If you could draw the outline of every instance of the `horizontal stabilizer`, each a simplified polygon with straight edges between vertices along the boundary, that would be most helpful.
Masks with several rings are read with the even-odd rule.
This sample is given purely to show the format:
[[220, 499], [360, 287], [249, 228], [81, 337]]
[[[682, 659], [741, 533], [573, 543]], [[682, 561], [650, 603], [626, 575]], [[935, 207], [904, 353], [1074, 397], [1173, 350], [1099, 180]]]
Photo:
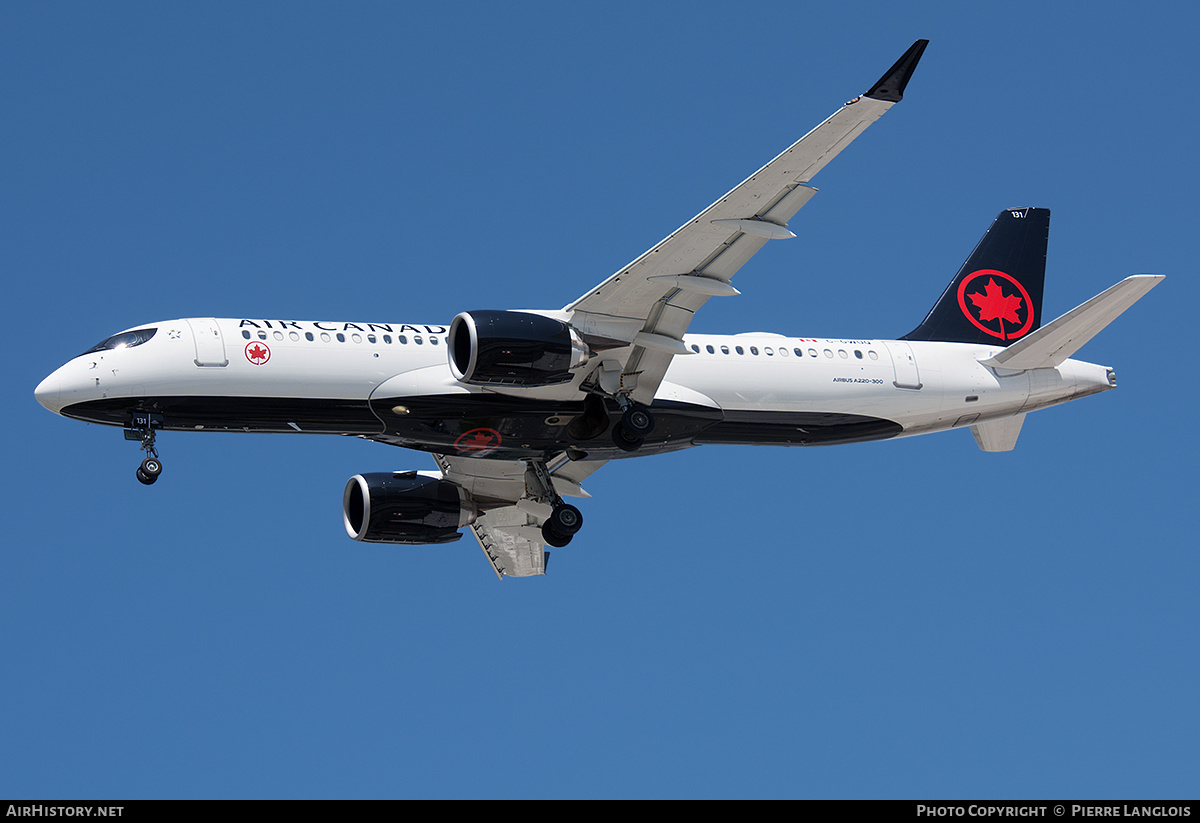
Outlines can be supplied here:
[[1022, 413], [1015, 416], [987, 422], [970, 426], [971, 431], [980, 449], [987, 452], [1001, 452], [1010, 451], [1014, 448], [1026, 415]]
[[1018, 370], [1056, 367], [1069, 358], [1093, 337], [1165, 278], [1161, 275], [1135, 275], [1125, 279], [1098, 295], [982, 362], [990, 367]]

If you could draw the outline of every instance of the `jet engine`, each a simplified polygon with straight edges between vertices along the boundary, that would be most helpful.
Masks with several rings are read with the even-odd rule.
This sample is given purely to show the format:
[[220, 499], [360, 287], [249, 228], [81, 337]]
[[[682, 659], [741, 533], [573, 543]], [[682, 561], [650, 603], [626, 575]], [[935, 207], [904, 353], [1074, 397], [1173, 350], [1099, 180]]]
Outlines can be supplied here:
[[344, 525], [349, 536], [355, 540], [365, 542], [407, 544], [427, 544], [451, 542], [462, 538], [458, 530], [474, 521], [478, 513], [461, 488], [435, 474], [409, 471], [392, 473], [372, 473], [356, 475], [347, 482], [343, 498]]
[[572, 370], [587, 362], [591, 352], [575, 330], [563, 322], [536, 314], [514, 311], [474, 311], [460, 313], [453, 319], [449, 333], [449, 363], [456, 380], [473, 385], [506, 385], [524, 387], [543, 387], [569, 382], [572, 378]]

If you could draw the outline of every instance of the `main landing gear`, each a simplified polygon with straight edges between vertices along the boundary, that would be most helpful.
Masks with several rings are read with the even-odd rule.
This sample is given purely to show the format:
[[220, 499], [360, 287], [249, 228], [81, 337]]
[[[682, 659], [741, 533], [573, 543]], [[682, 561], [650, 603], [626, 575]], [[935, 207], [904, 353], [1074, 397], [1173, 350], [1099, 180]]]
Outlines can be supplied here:
[[620, 376], [621, 368], [614, 364], [611, 370], [605, 362], [581, 387], [588, 393], [583, 414], [574, 421], [568, 433], [577, 440], [588, 440], [602, 433], [608, 425], [611, 403], [615, 402], [622, 412], [621, 419], [611, 426], [611, 438], [615, 445], [623, 451], [631, 452], [639, 450], [647, 437], [655, 430], [655, 418], [646, 406], [633, 401], [628, 394], [633, 387], [622, 387]]
[[549, 546], [562, 547], [567, 545], [582, 526], [582, 513], [575, 507], [560, 501], [559, 505], [554, 507], [551, 515], [542, 526], [542, 537]]
[[612, 432], [613, 441], [622, 450], [631, 452], [639, 449], [643, 444], [645, 439], [654, 429], [655, 421], [648, 409], [638, 404], [629, 403], [624, 409], [621, 420], [614, 425]]
[[551, 513], [542, 526], [542, 537], [546, 544], [553, 547], [562, 547], [569, 544], [574, 535], [581, 529], [583, 522], [582, 514], [577, 508], [564, 502], [555, 489], [548, 469], [543, 461], [539, 460], [527, 461], [526, 486], [532, 498], [539, 502], [546, 503], [552, 507]]
[[147, 454], [136, 471], [137, 480], [145, 485], [151, 485], [157, 480], [163, 468], [155, 447], [155, 429], [162, 425], [162, 415], [136, 412], [131, 417], [130, 428], [125, 429], [125, 439], [141, 441], [141, 450]]

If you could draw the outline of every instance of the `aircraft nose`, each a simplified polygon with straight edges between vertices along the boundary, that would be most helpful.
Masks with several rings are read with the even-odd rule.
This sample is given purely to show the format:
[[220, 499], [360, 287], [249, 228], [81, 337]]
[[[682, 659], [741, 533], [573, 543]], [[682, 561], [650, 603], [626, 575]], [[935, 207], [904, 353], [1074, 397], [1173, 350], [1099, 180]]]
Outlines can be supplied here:
[[63, 378], [60, 369], [52, 373], [40, 382], [34, 392], [36, 400], [45, 408], [55, 413], [59, 412], [62, 407]]

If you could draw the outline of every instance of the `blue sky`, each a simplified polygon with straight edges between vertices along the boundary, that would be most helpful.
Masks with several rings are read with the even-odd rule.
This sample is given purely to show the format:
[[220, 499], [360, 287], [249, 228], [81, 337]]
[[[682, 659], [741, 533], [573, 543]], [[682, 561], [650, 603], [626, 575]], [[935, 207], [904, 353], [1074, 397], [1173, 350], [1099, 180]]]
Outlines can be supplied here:
[[[1195, 11], [1183, 4], [765, 4], [739, 9], [724, 3], [611, 3], [588, 11], [558, 4], [4, 4], [0, 9], [0, 219], [11, 347], [3, 435], [7, 459], [0, 601], [0, 797], [1196, 797], [1200, 675], [1193, 354], [1196, 202]], [[50, 416], [31, 396], [42, 376], [108, 334], [144, 322], [192, 315], [444, 323], [465, 308], [561, 307], [634, 258], [871, 83], [919, 36], [932, 40], [903, 101], [813, 180], [822, 191], [791, 223], [799, 238], [764, 249], [737, 277], [743, 297], [709, 302], [692, 331], [898, 337], [919, 322], [998, 210], [1031, 205], [1054, 209], [1044, 311], [1054, 317], [1131, 273], [1166, 273], [1168, 280], [1079, 353], [1118, 370], [1119, 390], [1030, 416], [1014, 453], [982, 454], [966, 431], [878, 444], [803, 450], [710, 447], [607, 467], [587, 482], [586, 529], [540, 579], [496, 581], [473, 540], [432, 547], [363, 546], [345, 538], [338, 511], [345, 479], [358, 472], [434, 467], [429, 456], [343, 438], [163, 434], [164, 473], [152, 489], [135, 482], [138, 450], [115, 430]]]

